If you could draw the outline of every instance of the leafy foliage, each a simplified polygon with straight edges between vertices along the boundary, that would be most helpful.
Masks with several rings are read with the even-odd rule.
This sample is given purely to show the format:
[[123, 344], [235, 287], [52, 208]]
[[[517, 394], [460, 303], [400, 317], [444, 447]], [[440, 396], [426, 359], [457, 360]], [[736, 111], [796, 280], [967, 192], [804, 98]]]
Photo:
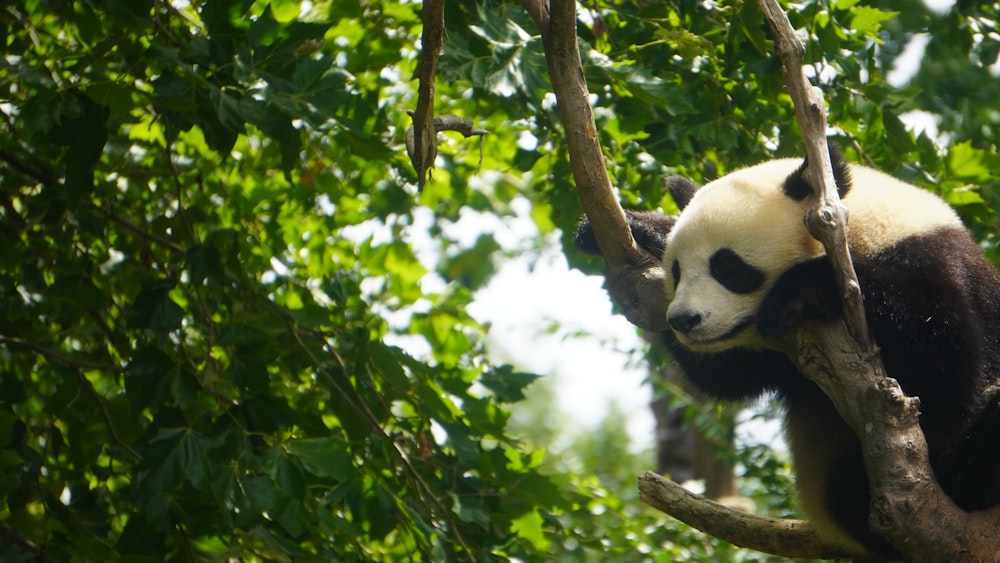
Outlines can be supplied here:
[[[419, 4], [321, 1], [20, 0], [0, 10], [0, 307], [0, 555], [11, 560], [188, 560], [238, 557], [261, 560], [592, 560], [607, 556], [732, 558], [733, 548], [699, 540], [642, 512], [620, 484], [613, 439], [580, 447], [586, 461], [573, 467], [544, 465], [541, 442], [529, 448], [513, 438], [507, 421], [535, 377], [489, 363], [483, 343], [488, 333], [465, 309], [505, 252], [486, 231], [471, 246], [449, 228], [464, 212], [510, 215], [512, 203], [528, 200], [540, 233], [570, 232], [579, 214], [539, 40], [523, 11], [511, 4], [446, 3], [447, 38], [436, 102], [439, 112], [465, 115], [490, 131], [481, 162], [476, 145], [444, 137], [433, 181], [419, 194], [401, 142], [413, 107]], [[658, 178], [668, 170], [706, 179], [772, 154], [799, 154], [798, 137], [762, 21], [751, 2], [680, 1], [664, 3], [597, 2], [579, 20], [585, 63], [607, 158], [627, 205], [670, 208]], [[842, 0], [798, 3], [792, 21], [806, 31], [843, 145], [881, 167], [944, 192], [986, 242], [995, 240], [999, 180], [988, 67], [995, 58], [996, 7], [961, 4], [943, 17], [929, 13], [915, 0], [887, 7]], [[927, 58], [911, 84], [890, 88], [883, 77], [909, 35], [931, 33]], [[917, 108], [938, 114], [940, 139], [908, 133], [899, 117]]]

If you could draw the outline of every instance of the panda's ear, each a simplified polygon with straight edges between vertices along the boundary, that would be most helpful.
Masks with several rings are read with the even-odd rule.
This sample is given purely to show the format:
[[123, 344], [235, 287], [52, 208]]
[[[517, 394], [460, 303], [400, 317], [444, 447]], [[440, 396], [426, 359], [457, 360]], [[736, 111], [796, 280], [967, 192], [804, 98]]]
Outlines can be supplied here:
[[[848, 163], [844, 159], [839, 147], [833, 143], [828, 143], [829, 151], [834, 177], [840, 198], [845, 197], [850, 191], [852, 182], [851, 171]], [[801, 201], [814, 193], [813, 188], [804, 178], [803, 174], [808, 165], [808, 157], [806, 157], [801, 166], [786, 179], [783, 188], [786, 195], [796, 201]]]
[[[675, 222], [675, 218], [657, 212], [626, 210], [624, 210], [633, 237], [637, 245], [658, 259], [662, 259], [667, 236]], [[584, 217], [578, 226], [574, 239], [576, 248], [584, 253], [597, 256], [602, 255], [591, 224], [587, 217]]]
[[671, 194], [679, 210], [683, 210], [693, 197], [697, 188], [689, 179], [676, 175], [672, 175], [663, 180], [664, 185]]

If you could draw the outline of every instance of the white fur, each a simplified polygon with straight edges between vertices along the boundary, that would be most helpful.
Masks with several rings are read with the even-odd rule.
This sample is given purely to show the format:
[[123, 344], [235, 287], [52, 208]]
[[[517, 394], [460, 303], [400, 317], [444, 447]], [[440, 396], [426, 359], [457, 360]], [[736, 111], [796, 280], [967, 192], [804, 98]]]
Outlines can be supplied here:
[[[802, 164], [800, 159], [780, 159], [737, 171], [700, 188], [682, 212], [668, 237], [663, 259], [667, 278], [668, 317], [682, 313], [700, 313], [703, 321], [689, 333], [676, 335], [681, 344], [695, 351], [710, 352], [736, 347], [767, 347], [768, 343], [757, 334], [753, 322], [734, 336], [729, 333], [744, 320], [754, 317], [760, 302], [779, 276], [792, 266], [824, 254], [823, 248], [806, 230], [802, 219], [812, 203], [812, 197], [797, 202], [786, 196], [782, 189], [786, 178]], [[908, 237], [928, 233], [944, 226], [960, 226], [961, 222], [953, 210], [937, 196], [869, 168], [851, 165], [852, 187], [843, 201], [849, 212], [848, 241], [855, 256], [870, 256]], [[736, 294], [721, 286], [709, 273], [708, 259], [720, 248], [730, 248], [746, 262], [766, 273], [763, 288], [749, 294]], [[682, 275], [675, 290], [669, 272], [675, 259], [679, 264]]]

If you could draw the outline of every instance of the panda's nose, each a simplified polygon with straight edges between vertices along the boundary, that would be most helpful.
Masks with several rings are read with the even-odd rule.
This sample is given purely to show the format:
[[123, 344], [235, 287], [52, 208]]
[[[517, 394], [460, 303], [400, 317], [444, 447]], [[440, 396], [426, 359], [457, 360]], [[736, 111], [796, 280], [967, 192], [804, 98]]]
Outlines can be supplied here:
[[702, 322], [702, 316], [698, 313], [682, 313], [680, 314], [673, 315], [668, 318], [669, 325], [677, 332], [683, 334], [687, 334], [698, 325]]

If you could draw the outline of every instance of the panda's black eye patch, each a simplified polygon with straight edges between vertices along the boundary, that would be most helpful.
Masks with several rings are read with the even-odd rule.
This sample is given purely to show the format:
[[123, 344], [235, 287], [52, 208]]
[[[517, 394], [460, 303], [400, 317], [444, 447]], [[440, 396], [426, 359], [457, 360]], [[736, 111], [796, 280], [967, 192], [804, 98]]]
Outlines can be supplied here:
[[681, 274], [680, 269], [679, 262], [676, 260], [674, 260], [671, 266], [671, 276], [672, 274], [674, 288], [676, 289], [679, 283]]
[[765, 278], [762, 271], [749, 264], [733, 251], [727, 248], [723, 248], [714, 253], [709, 261], [710, 275], [728, 290], [740, 294], [748, 294], [762, 287]]

